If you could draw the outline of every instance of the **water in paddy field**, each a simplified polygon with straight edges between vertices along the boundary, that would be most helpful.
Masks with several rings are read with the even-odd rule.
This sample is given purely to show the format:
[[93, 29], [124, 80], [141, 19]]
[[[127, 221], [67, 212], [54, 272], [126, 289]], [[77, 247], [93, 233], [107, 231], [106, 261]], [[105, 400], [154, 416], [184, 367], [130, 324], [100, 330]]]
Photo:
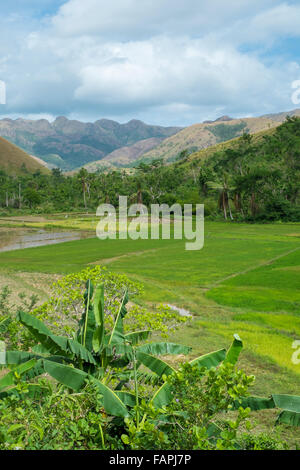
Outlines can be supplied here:
[[75, 231], [55, 231], [24, 229], [25, 228], [15, 229], [4, 228], [0, 230], [0, 252], [4, 252], [34, 247], [56, 244], [69, 241], [79, 240], [91, 237], [91, 233]]

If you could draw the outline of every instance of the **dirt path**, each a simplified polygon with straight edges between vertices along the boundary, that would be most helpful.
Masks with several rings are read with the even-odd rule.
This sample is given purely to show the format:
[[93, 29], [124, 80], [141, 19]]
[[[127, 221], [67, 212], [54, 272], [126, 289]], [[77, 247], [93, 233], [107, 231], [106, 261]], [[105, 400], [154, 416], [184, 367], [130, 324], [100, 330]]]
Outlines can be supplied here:
[[98, 265], [100, 264], [105, 265], [111, 263], [120, 259], [127, 258], [133, 256], [140, 256], [149, 253], [156, 252], [164, 248], [159, 248], [157, 249], [152, 249], [134, 252], [126, 253], [128, 254], [120, 255], [115, 257], [109, 258], [104, 258], [100, 260], [95, 261], [91, 263], [88, 264], [90, 265]]
[[10, 299], [12, 303], [20, 303], [19, 293], [23, 293], [29, 298], [32, 294], [37, 295], [39, 299], [39, 303], [42, 303], [47, 300], [51, 291], [51, 286], [54, 281], [60, 277], [55, 275], [36, 273], [10, 273], [0, 272], [0, 292], [6, 285], [11, 291]]
[[283, 258], [296, 251], [300, 250], [300, 247], [294, 249], [277, 256], [269, 260], [254, 266], [248, 268], [242, 271], [238, 272], [237, 272], [219, 280], [212, 284], [208, 286], [207, 285], [207, 290], [209, 290], [221, 284], [225, 281], [227, 280], [249, 272], [261, 267], [266, 266], [271, 264], [279, 259]]

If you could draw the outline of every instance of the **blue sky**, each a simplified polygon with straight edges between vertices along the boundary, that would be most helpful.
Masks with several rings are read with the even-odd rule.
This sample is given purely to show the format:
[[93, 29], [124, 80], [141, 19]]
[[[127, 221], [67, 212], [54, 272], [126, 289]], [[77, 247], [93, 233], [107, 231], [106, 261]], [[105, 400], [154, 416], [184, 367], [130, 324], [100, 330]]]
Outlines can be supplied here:
[[1, 7], [1, 14], [4, 15], [16, 14], [21, 15], [25, 17], [27, 16], [39, 18], [43, 17], [47, 15], [52, 15], [56, 13], [58, 9], [62, 4], [66, 3], [65, 0], [10, 0], [9, 2], [5, 2]]
[[16, 0], [1, 4], [0, 31], [0, 80], [5, 81], [7, 89], [7, 104], [0, 106], [0, 117], [23, 117], [33, 119], [45, 117], [51, 120], [60, 115], [90, 122], [105, 117], [124, 122], [134, 118], [150, 123], [166, 125], [188, 125], [225, 114], [235, 117], [253, 116], [297, 108], [297, 104], [292, 102], [292, 83], [300, 78], [300, 1], [253, 0], [145, 0]]

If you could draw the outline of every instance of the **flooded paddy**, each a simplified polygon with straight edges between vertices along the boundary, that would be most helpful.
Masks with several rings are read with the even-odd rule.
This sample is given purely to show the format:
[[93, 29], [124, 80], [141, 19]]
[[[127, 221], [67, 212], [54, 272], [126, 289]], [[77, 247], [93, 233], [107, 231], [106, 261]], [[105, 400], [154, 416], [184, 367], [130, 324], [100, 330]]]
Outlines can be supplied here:
[[69, 241], [79, 240], [95, 236], [91, 232], [75, 231], [50, 230], [42, 229], [13, 228], [2, 227], [0, 230], [0, 252], [4, 252], [28, 248], [61, 243]]

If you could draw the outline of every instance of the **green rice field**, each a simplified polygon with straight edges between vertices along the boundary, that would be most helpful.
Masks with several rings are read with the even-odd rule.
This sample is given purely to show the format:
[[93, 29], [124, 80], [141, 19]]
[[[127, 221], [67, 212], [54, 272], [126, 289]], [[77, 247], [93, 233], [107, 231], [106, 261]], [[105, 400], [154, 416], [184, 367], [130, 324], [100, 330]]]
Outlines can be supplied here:
[[78, 271], [88, 265], [105, 264], [111, 271], [127, 274], [130, 278], [144, 283], [145, 293], [136, 301], [151, 309], [152, 304], [166, 303], [187, 309], [195, 317], [174, 334], [174, 339], [192, 346], [195, 354], [228, 345], [234, 333], [238, 333], [244, 342], [245, 350], [242, 360], [243, 366], [257, 376], [256, 392], [263, 394], [272, 392], [295, 393], [300, 394], [300, 366], [292, 362], [293, 342], [300, 338], [300, 224], [272, 224], [260, 225], [234, 224], [219, 222], [205, 222], [205, 245], [201, 251], [186, 251], [184, 240], [109, 240], [101, 241], [95, 238], [9, 252], [0, 254], [0, 272], [8, 278], [18, 273], [66, 274]]

